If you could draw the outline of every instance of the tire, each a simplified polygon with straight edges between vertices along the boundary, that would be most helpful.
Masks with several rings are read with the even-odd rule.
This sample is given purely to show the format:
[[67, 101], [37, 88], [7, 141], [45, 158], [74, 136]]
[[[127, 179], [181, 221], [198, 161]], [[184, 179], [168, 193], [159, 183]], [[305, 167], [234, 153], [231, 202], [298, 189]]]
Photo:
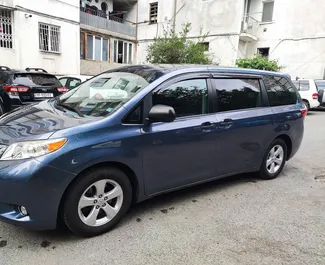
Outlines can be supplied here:
[[[264, 156], [262, 164], [258, 174], [260, 178], [265, 180], [269, 180], [277, 178], [282, 171], [285, 165], [287, 156], [287, 146], [284, 140], [277, 138], [271, 143], [266, 152]], [[277, 150], [281, 150], [282, 147], [282, 160], [280, 164], [280, 155], [276, 156], [276, 158], [271, 158], [272, 154], [271, 151], [275, 150], [275, 156], [277, 152]], [[274, 172], [272, 172], [272, 164], [274, 164]], [[272, 161], [272, 163], [271, 164], [268, 162]]]
[[[63, 219], [67, 227], [76, 235], [84, 237], [93, 237], [107, 232], [116, 226], [130, 207], [132, 200], [132, 186], [127, 176], [121, 171], [115, 168], [100, 168], [87, 172], [78, 178], [71, 188], [68, 189], [63, 208]], [[114, 190], [114, 196], [110, 192]], [[96, 215], [96, 221], [94, 219]], [[113, 197], [118, 195], [118, 197]]]

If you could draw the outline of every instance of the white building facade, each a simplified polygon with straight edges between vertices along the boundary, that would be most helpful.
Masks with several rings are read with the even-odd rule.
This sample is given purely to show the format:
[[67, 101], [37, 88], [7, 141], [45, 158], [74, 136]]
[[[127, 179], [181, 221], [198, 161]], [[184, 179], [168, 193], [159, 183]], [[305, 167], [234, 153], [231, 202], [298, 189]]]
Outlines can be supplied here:
[[80, 0], [80, 44], [81, 74], [88, 75], [95, 75], [104, 71], [125, 65], [136, 63], [137, 15], [137, 1], [133, 0]]
[[205, 45], [213, 61], [224, 66], [235, 66], [237, 58], [250, 58], [259, 53], [272, 59], [278, 60], [280, 65], [284, 67], [282, 71], [288, 73], [293, 77], [308, 78], [323, 78], [325, 66], [325, 21], [323, 13], [325, 6], [325, 0], [298, 0], [200, 0], [196, 1], [190, 0], [138, 0], [138, 32], [137, 36], [138, 46], [137, 58], [138, 63], [147, 63], [147, 50], [148, 46], [156, 36], [162, 36], [164, 28], [174, 27], [176, 31], [180, 31], [183, 23], [191, 22], [192, 28], [189, 34], [189, 38], [198, 41], [200, 36], [206, 34]]
[[235, 66], [237, 58], [250, 58], [259, 53], [272, 59], [278, 60], [280, 65], [284, 67], [282, 71], [288, 73], [294, 78], [323, 78], [325, 70], [325, 19], [322, 11], [325, 7], [325, 0], [298, 0], [146, 0], [4, 0], [0, 0], [0, 64], [14, 68], [39, 67], [57, 75], [66, 74], [78, 74], [93, 75], [122, 65], [147, 63], [147, 48], [154, 38], [163, 35], [165, 29], [171, 28], [180, 31], [184, 23], [192, 23], [188, 38], [200, 42], [202, 34], [207, 36], [203, 42], [213, 62], [225, 66]]
[[24, 69], [28, 67], [35, 67], [42, 68], [53, 74], [80, 74], [80, 57], [79, 48], [80, 42], [79, 19], [79, 0], [0, 0], [0, 64], [15, 69]]

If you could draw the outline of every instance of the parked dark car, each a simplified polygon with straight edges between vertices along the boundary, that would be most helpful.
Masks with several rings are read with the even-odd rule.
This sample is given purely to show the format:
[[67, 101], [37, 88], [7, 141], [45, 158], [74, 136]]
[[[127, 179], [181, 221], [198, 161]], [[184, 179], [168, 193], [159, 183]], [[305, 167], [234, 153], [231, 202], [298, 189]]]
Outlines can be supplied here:
[[318, 100], [320, 104], [320, 107], [325, 107], [325, 92], [324, 94], [325, 86], [325, 80], [315, 80], [315, 82], [318, 92]]
[[33, 229], [54, 229], [60, 219], [75, 233], [82, 236], [94, 236], [109, 231], [119, 222], [132, 203], [139, 202], [160, 194], [236, 174], [256, 171], [261, 179], [274, 179], [280, 174], [286, 162], [296, 154], [302, 141], [307, 110], [289, 77], [280, 73], [235, 68], [201, 67], [184, 67], [129, 66], [109, 71], [99, 75], [57, 98], [43, 101], [36, 105], [20, 108], [0, 118], [0, 218], [7, 222]]
[[28, 105], [37, 102], [45, 100], [43, 99], [53, 98], [69, 90], [61, 85], [61, 84], [55, 76], [47, 73], [44, 69], [38, 68], [27, 68], [23, 71], [14, 70], [4, 66], [0, 66], [0, 115], [11, 110], [24, 105]]

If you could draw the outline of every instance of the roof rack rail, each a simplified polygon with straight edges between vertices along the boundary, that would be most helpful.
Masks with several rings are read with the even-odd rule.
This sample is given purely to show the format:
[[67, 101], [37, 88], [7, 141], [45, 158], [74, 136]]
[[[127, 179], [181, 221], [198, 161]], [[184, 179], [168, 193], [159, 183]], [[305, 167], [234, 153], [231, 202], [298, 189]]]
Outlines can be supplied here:
[[9, 71], [11, 70], [9, 67], [5, 66], [0, 66], [0, 70], [4, 70]]
[[48, 73], [47, 71], [41, 68], [26, 68], [25, 70], [28, 72], [32, 71], [30, 70], [37, 71], [39, 72], [40, 70], [41, 72]]

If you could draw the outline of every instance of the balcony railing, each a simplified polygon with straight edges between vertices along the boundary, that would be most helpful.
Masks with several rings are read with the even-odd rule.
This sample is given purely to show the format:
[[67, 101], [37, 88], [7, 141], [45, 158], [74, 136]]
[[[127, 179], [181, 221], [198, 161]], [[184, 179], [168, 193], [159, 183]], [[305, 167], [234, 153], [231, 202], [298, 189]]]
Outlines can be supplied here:
[[241, 33], [242, 35], [246, 37], [243, 38], [251, 38], [252, 40], [257, 39], [258, 32], [259, 28], [259, 21], [252, 17], [248, 14], [244, 15], [242, 22], [241, 31]]
[[125, 21], [122, 19], [113, 15], [109, 14], [106, 13], [100, 10], [96, 10], [85, 8], [81, 8], [80, 17], [80, 23], [86, 25], [91, 26], [97, 28], [103, 29], [122, 34], [129, 36], [135, 37], [136, 35], [136, 27], [130, 23]]

